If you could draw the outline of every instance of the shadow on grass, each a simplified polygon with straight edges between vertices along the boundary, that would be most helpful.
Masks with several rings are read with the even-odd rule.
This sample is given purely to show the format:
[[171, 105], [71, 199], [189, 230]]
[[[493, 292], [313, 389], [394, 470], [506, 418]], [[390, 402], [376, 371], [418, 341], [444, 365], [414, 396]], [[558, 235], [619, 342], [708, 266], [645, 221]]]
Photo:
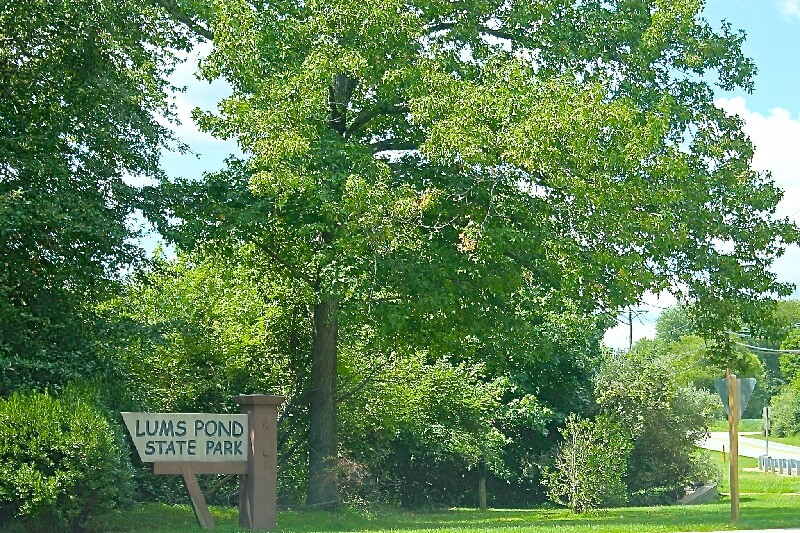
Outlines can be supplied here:
[[[376, 533], [388, 531], [417, 532], [452, 532], [456, 533], [485, 532], [631, 533], [705, 531], [733, 529], [761, 529], [800, 527], [800, 498], [780, 495], [751, 495], [741, 499], [741, 519], [735, 528], [730, 524], [730, 508], [728, 499], [709, 505], [606, 509], [576, 515], [560, 509], [506, 510], [475, 511], [462, 509], [436, 512], [411, 512], [388, 508], [371, 511], [344, 509], [335, 512], [317, 511], [286, 511], [279, 513], [276, 531], [301, 533], [359, 531]], [[97, 531], [130, 532], [181, 533], [199, 530], [190, 507], [147, 504], [127, 512], [116, 511], [97, 521]], [[237, 511], [233, 508], [212, 508], [218, 531], [223, 533], [245, 531], [237, 526]]]

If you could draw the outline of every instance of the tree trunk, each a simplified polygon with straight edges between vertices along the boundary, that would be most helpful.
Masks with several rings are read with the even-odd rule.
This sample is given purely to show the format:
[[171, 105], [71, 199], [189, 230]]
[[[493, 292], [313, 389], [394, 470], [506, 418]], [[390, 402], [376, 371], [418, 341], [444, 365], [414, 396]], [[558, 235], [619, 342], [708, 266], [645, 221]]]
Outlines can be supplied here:
[[309, 446], [309, 470], [307, 504], [322, 507], [334, 507], [339, 504], [336, 468], [337, 452], [336, 409], [337, 375], [338, 299], [329, 298], [314, 306], [314, 332], [312, 353]]

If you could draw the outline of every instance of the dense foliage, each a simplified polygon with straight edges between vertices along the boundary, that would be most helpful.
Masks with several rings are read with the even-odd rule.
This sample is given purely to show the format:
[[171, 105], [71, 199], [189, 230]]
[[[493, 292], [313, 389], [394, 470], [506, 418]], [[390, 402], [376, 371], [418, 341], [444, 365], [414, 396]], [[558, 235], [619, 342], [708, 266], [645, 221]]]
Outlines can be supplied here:
[[102, 314], [114, 328], [106, 332], [108, 356], [115, 358], [120, 368], [120, 380], [129, 409], [159, 412], [238, 412], [232, 396], [268, 391], [275, 394], [290, 394], [292, 381], [291, 335], [308, 335], [301, 324], [294, 324], [287, 294], [282, 294], [274, 283], [254, 277], [248, 255], [243, 252], [231, 260], [209, 257], [200, 262], [190, 258], [169, 262], [162, 258], [156, 258], [150, 271], [129, 281], [121, 295], [103, 305]]
[[[797, 236], [797, 227], [773, 216], [781, 194], [768, 177], [751, 169], [753, 150], [740, 121], [715, 106], [712, 79], [723, 89], [751, 89], [754, 66], [740, 51], [744, 35], [701, 19], [701, 0], [465, 0], [208, 1], [204, 0], [104, 1], [11, 0], [0, 7], [0, 350], [0, 398], [18, 389], [58, 389], [72, 380], [101, 379], [112, 407], [172, 411], [227, 411], [234, 393], [279, 392], [288, 398], [280, 419], [281, 493], [286, 502], [335, 507], [342, 498], [382, 498], [409, 504], [470, 503], [477, 476], [488, 476], [505, 503], [531, 503], [541, 497], [541, 465], [548, 462], [566, 420], [565, 437], [549, 481], [552, 496], [578, 510], [600, 503], [665, 501], [703, 473], [690, 453], [708, 418], [708, 397], [695, 389], [724, 368], [770, 376], [772, 386], [797, 374], [790, 361], [767, 363], [735, 344], [730, 332], [773, 313], [768, 298], [788, 291], [767, 267]], [[161, 178], [157, 154], [172, 138], [156, 116], [170, 114], [167, 77], [176, 50], [189, 46], [186, 31], [212, 41], [211, 53], [199, 65], [202, 79], [226, 79], [233, 91], [213, 112], [197, 110], [194, 118], [207, 133], [238, 140], [242, 153], [217, 172], [166, 180], [140, 191], [131, 178]], [[664, 316], [659, 339], [622, 357], [604, 357], [599, 343], [608, 318], [649, 291], [681, 292], [694, 336], [684, 334], [681, 313]], [[142, 271], [130, 221], [138, 205], [178, 247], [178, 259], [158, 258]], [[584, 448], [609, 449], [617, 455], [597, 456], [596, 478], [564, 470]], [[54, 502], [51, 522], [83, 521], [84, 513], [46, 493], [25, 502]], [[15, 394], [7, 402], [33, 398], [59, 417], [68, 416], [49, 396]], [[38, 484], [50, 464], [7, 479]], [[7, 513], [27, 512], [24, 502], [8, 500]], [[579, 478], [581, 491], [560, 489]], [[63, 441], [81, 443], [71, 430]]]
[[[421, 506], [440, 502], [472, 504], [477, 474], [485, 470], [494, 480], [495, 496], [522, 504], [539, 499], [538, 463], [555, 439], [552, 429], [567, 412], [585, 407], [591, 396], [590, 375], [595, 364], [590, 351], [598, 352], [595, 332], [587, 340], [585, 328], [593, 324], [565, 311], [562, 315], [538, 318], [538, 331], [549, 334], [547, 358], [521, 357], [515, 364], [504, 358], [490, 358], [480, 363], [448, 360], [441, 351], [421, 350], [401, 338], [384, 347], [375, 343], [376, 333], [369, 328], [343, 328], [341, 335], [349, 341], [339, 360], [341, 441], [337, 459], [337, 474], [348, 501], [378, 500]], [[104, 306], [103, 317], [117, 327], [106, 332], [106, 346], [119, 365], [119, 393], [124, 409], [160, 411], [232, 411], [231, 396], [244, 392], [281, 393], [287, 398], [280, 422], [281, 502], [300, 502], [307, 477], [308, 422], [306, 358], [312, 324], [304, 317], [303, 296], [291, 292], [279, 270], [262, 279], [264, 257], [250, 246], [225, 253], [196, 253], [171, 261], [156, 259], [151, 270], [127, 284], [124, 294]], [[145, 484], [158, 485], [157, 481], [142, 479]]]
[[779, 393], [771, 398], [771, 414], [772, 420], [771, 431], [778, 436], [791, 435], [800, 435], [800, 371], [800, 309], [800, 301], [793, 301], [791, 306], [784, 306], [785, 311], [782, 315], [786, 333], [780, 345], [780, 349], [784, 350], [779, 357], [779, 367], [783, 381]]
[[[697, 388], [713, 390], [713, 380], [724, 376], [727, 368], [741, 377], [752, 377], [757, 379], [757, 384], [743, 415], [749, 418], [761, 418], [763, 406], [772, 404], [779, 419], [799, 408], [794, 405], [792, 389], [797, 388], [798, 353], [793, 353], [799, 347], [800, 301], [793, 299], [777, 301], [763, 320], [756, 323], [742, 323], [728, 333], [728, 346], [722, 349], [700, 336], [700, 331], [693, 319], [696, 311], [692, 306], [680, 305], [667, 310], [659, 316], [656, 326], [656, 335], [654, 341], [645, 340], [638, 342], [638, 348], [670, 358], [673, 362], [671, 367], [680, 383], [692, 383]], [[784, 422], [793, 424], [788, 418], [777, 422], [779, 428], [787, 427]]]
[[131, 469], [127, 461], [127, 450], [120, 435], [104, 413], [90, 402], [70, 391], [59, 397], [35, 393], [15, 393], [5, 399], [0, 399], [0, 525], [13, 518], [31, 526], [31, 531], [81, 531], [89, 518], [105, 512], [131, 497]]
[[[595, 408], [586, 410], [584, 415], [594, 417], [580, 420], [571, 415], [562, 431], [564, 439], [557, 452], [554, 465], [548, 468], [545, 479], [550, 499], [568, 506], [578, 513], [592, 507], [617, 505], [626, 502], [636, 505], [669, 504], [681, 497], [686, 487], [698, 482], [714, 480], [717, 476], [707, 457], [696, 448], [696, 442], [706, 436], [710, 422], [719, 409], [718, 398], [707, 391], [695, 388], [678, 369], [685, 365], [685, 355], [674, 351], [674, 342], [659, 337], [666, 328], [661, 323], [656, 341], [640, 341], [628, 353], [609, 353], [600, 364], [593, 380]], [[676, 313], [666, 313], [666, 319], [670, 324]]]
[[157, 176], [160, 149], [172, 138], [169, 130], [158, 122], [156, 115], [170, 116], [166, 77], [173, 61], [173, 50], [187, 46], [176, 24], [160, 11], [138, 1], [107, 1], [9, 0], [0, 5], [0, 376], [0, 396], [18, 387], [58, 386], [79, 376], [102, 375], [106, 364], [96, 359], [89, 342], [95, 331], [90, 304], [108, 292], [110, 282], [139, 258], [140, 250], [131, 239], [137, 234], [130, 225], [136, 191], [130, 184], [132, 178]]
[[617, 354], [606, 359], [595, 381], [596, 398], [601, 412], [609, 416], [629, 432], [632, 444], [625, 480], [629, 502], [639, 505], [672, 503], [683, 495], [685, 487], [696, 482], [705, 482], [716, 477], [696, 447], [696, 443], [706, 436], [713, 416], [719, 410], [719, 400], [715, 395], [679, 381], [674, 369], [674, 356], [650, 350], [645, 344], [624, 355]]
[[120, 405], [118, 355], [107, 350], [108, 330], [116, 327], [97, 315], [94, 305], [119, 288], [120, 274], [138, 264], [143, 254], [134, 239], [139, 233], [134, 217], [138, 182], [158, 177], [160, 149], [177, 144], [162, 117], [171, 117], [169, 76], [176, 51], [189, 47], [188, 35], [166, 12], [146, 2], [112, 1], [11, 0], [0, 3], [0, 396], [3, 400], [2, 446], [2, 517], [16, 516], [38, 531], [81, 528], [88, 516], [102, 512], [127, 497], [130, 486], [128, 460], [120, 452], [113, 428], [101, 412], [76, 399], [15, 392], [28, 389], [59, 391], [74, 381], [98, 380], [109, 407]]

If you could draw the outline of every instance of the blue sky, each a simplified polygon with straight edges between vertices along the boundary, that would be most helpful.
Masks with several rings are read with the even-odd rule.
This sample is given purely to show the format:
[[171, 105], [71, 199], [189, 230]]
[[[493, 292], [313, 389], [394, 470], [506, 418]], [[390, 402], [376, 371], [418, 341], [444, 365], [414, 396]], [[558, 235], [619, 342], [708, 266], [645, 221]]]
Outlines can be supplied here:
[[[728, 111], [740, 115], [745, 121], [745, 129], [757, 148], [753, 163], [756, 169], [771, 172], [775, 182], [785, 190], [785, 196], [778, 209], [778, 216], [787, 216], [800, 224], [800, 95], [800, 0], [707, 0], [704, 17], [717, 29], [724, 18], [735, 28], [743, 29], [747, 35], [743, 51], [755, 60], [758, 69], [754, 93], [735, 92], [731, 93], [719, 92], [717, 104]], [[217, 101], [229, 92], [222, 81], [210, 84], [193, 79], [196, 56], [177, 68], [174, 80], [177, 85], [187, 85], [187, 91], [177, 96], [176, 102], [181, 125], [175, 129], [181, 139], [192, 147], [195, 155], [164, 154], [162, 160], [165, 171], [172, 176], [196, 176], [205, 171], [222, 167], [225, 156], [237, 150], [234, 142], [216, 140], [209, 135], [197, 131], [191, 119], [191, 110], [196, 107], [212, 109]], [[655, 319], [661, 308], [673, 304], [674, 300], [667, 296], [656, 297], [651, 295], [637, 308], [642, 311], [634, 322], [634, 339], [653, 335]], [[800, 248], [794, 247], [773, 266], [780, 280], [800, 285]], [[620, 325], [606, 335], [606, 343], [613, 347], [625, 347], [628, 343], [628, 325]]]
[[800, 0], [706, 0], [705, 18], [715, 27], [719, 27], [719, 22], [724, 19], [731, 23], [734, 28], [744, 29], [747, 37], [743, 47], [745, 54], [754, 59], [758, 68], [756, 83], [756, 89], [753, 94], [746, 96], [749, 110], [767, 115], [776, 106], [792, 111], [797, 117], [798, 109], [797, 87], [800, 81]]

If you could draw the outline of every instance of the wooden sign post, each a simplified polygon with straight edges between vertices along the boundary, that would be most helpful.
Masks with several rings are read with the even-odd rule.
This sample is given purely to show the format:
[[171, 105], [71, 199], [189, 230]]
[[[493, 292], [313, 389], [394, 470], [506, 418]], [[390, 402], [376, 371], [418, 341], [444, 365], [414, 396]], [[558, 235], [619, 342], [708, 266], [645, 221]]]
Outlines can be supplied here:
[[731, 519], [735, 524], [739, 519], [738, 437], [738, 423], [756, 385], [756, 378], [745, 378], [739, 379], [727, 369], [725, 378], [714, 380], [714, 386], [718, 393], [728, 416], [729, 426], [730, 454], [730, 478], [731, 500]]
[[240, 479], [239, 512], [239, 524], [246, 528], [270, 530], [276, 526], [277, 466], [277, 410], [284, 400], [283, 396], [253, 395], [241, 395], [234, 398], [240, 406], [241, 411], [247, 415], [249, 422], [249, 438], [247, 471]]
[[739, 380], [728, 370], [726, 377], [729, 392], [728, 396], [730, 455], [729, 469], [730, 475], [731, 509], [731, 521], [735, 523], [739, 520], [740, 516], [739, 511], [739, 487], [738, 464], [738, 425], [740, 413], [738, 402], [740, 397], [739, 386]]
[[199, 523], [204, 529], [214, 529], [214, 524], [195, 474], [239, 474], [240, 480], [239, 524], [248, 528], [269, 530], [275, 527], [277, 471], [277, 410], [284, 400], [282, 396], [254, 395], [244, 395], [234, 398], [241, 407], [242, 414], [170, 413], [121, 413], [126, 426], [142, 462], [152, 462], [154, 474], [182, 475]]

